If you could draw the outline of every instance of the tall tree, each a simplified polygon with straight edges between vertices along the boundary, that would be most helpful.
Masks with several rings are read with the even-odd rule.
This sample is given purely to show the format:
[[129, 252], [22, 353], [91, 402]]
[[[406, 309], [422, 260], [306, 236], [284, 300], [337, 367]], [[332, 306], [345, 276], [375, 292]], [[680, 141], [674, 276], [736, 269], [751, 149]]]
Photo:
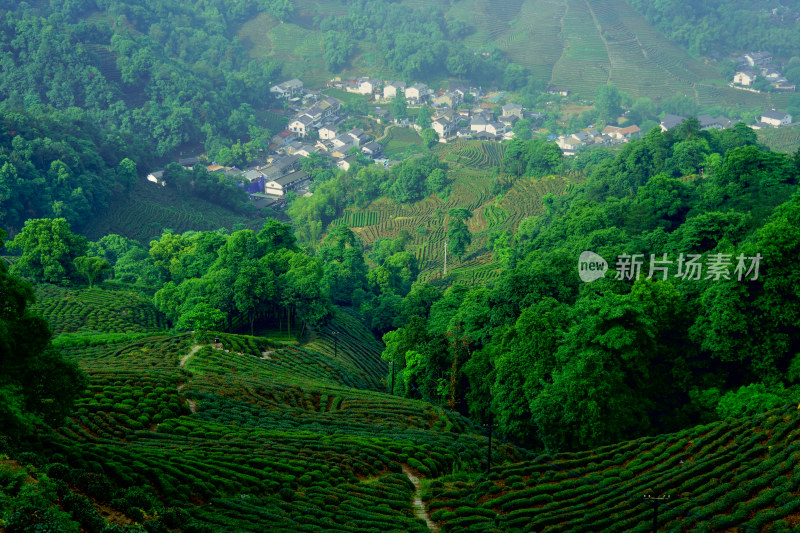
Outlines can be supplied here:
[[467, 209], [461, 208], [454, 208], [450, 210], [450, 219], [448, 223], [449, 228], [448, 233], [449, 248], [451, 252], [459, 258], [463, 258], [466, 248], [472, 242], [472, 236], [464, 220], [470, 218], [471, 214]]
[[595, 95], [595, 104], [600, 120], [609, 123], [613, 122], [620, 115], [622, 98], [620, 91], [613, 85], [608, 84], [599, 86]]
[[111, 270], [109, 263], [104, 259], [97, 257], [92, 257], [82, 256], [76, 258], [74, 262], [76, 269], [87, 281], [90, 287], [91, 288], [98, 279], [102, 279], [102, 276], [107, 272]]
[[[0, 426], [3, 432], [13, 437], [20, 437], [31, 432], [35, 425], [43, 423], [54, 425], [60, 423], [71, 410], [75, 397], [82, 392], [88, 381], [75, 363], [64, 359], [51, 343], [51, 334], [47, 323], [40, 317], [31, 313], [29, 306], [35, 301], [32, 285], [9, 274], [6, 263], [0, 260], [0, 345]], [[0, 230], [0, 246], [6, 234]]]
[[21, 250], [21, 255], [12, 268], [12, 273], [28, 277], [35, 280], [53, 283], [61, 283], [75, 276], [76, 270], [74, 263], [75, 258], [86, 254], [88, 243], [86, 238], [72, 233], [69, 223], [63, 218], [56, 219], [31, 219], [26, 222], [21, 232], [7, 246], [12, 251]]

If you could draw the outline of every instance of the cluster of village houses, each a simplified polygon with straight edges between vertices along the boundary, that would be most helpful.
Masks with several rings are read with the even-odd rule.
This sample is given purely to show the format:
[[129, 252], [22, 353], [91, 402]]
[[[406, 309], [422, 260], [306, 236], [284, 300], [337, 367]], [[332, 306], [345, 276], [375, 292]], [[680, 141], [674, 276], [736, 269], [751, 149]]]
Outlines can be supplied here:
[[[355, 159], [354, 152], [389, 167], [393, 163], [383, 157], [383, 146], [359, 128], [342, 128], [346, 120], [339, 100], [316, 91], [305, 91], [302, 80], [292, 79], [272, 87], [270, 91], [277, 99], [287, 99], [292, 117], [285, 130], [271, 138], [268, 163], [243, 170], [214, 163], [206, 166], [210, 173], [222, 172], [240, 182], [257, 206], [282, 206], [289, 190], [301, 195], [309, 193], [310, 178], [300, 167], [303, 158], [313, 153], [324, 153], [334, 160], [338, 168], [348, 170]], [[396, 98], [404, 98], [409, 106], [431, 105], [434, 110], [431, 125], [442, 143], [462, 138], [499, 142], [513, 137], [513, 124], [522, 119], [540, 120], [543, 116], [511, 102], [501, 106], [499, 114], [492, 109], [497, 106], [485, 102], [480, 89], [452, 82], [447, 90], [433, 91], [426, 84], [418, 83], [408, 86], [403, 82], [387, 82], [374, 78], [360, 78], [353, 80], [332, 79], [329, 87], [360, 94], [380, 103], [389, 103]], [[566, 155], [574, 155], [578, 150], [588, 147], [626, 143], [642, 134], [637, 124], [625, 127], [607, 126], [600, 132], [592, 126], [576, 133], [552, 138]], [[783, 126], [792, 123], [791, 115], [773, 110], [764, 114], [754, 128]], [[732, 127], [734, 122], [726, 118], [702, 115], [698, 116], [702, 129]], [[389, 123], [419, 129], [419, 125], [392, 117], [387, 110], [377, 107], [374, 112], [379, 123]], [[685, 117], [667, 114], [660, 123], [664, 132], [681, 124]], [[148, 180], [165, 186], [162, 170], [149, 174]], [[178, 160], [186, 168], [191, 168], [199, 162], [198, 157]], [[467, 94], [472, 94], [475, 105], [466, 108], [462, 105]]]
[[753, 85], [760, 78], [765, 79], [771, 86], [773, 91], [794, 92], [796, 88], [795, 84], [786, 79], [782, 74], [780, 66], [773, 62], [772, 56], [767, 52], [752, 52], [731, 58], [737, 63], [737, 69], [735, 74], [731, 83], [732, 87], [754, 90]]
[[[560, 136], [554, 139], [565, 155], [574, 155], [578, 150], [594, 146], [605, 146], [622, 143], [626, 143], [633, 139], [640, 137], [641, 133], [639, 126], [634, 125], [626, 127], [607, 126], [601, 131], [591, 127], [572, 134]], [[792, 116], [788, 114], [773, 109], [762, 114], [759, 121], [749, 126], [754, 129], [782, 127], [792, 124]], [[722, 116], [714, 118], [708, 115], [703, 114], [696, 117], [702, 130], [715, 129], [720, 130], [732, 127], [741, 120], [732, 120]], [[687, 117], [671, 114], [666, 114], [659, 124], [662, 131], [668, 131], [682, 124]]]

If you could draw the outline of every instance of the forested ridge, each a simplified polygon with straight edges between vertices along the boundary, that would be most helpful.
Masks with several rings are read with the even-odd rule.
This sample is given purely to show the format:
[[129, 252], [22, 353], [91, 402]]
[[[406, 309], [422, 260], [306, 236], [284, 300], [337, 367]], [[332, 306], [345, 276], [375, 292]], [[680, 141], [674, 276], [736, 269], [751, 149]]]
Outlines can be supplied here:
[[713, 2], [687, 1], [689, 2], [642, 0], [628, 0], [629, 4], [638, 10], [653, 24], [669, 38], [683, 45], [694, 55], [703, 55], [724, 51], [729, 54], [741, 51], [767, 50], [776, 55], [788, 59], [800, 53], [800, 38], [796, 33], [797, 22], [800, 12], [796, 2], [778, 2], [764, 1], [744, 3], [731, 0]]
[[[182, 147], [193, 146], [212, 155], [239, 142], [250, 152], [266, 147], [271, 133], [259, 118], [269, 105], [269, 87], [279, 73], [277, 64], [249, 58], [237, 40], [230, 37], [230, 28], [260, 10], [278, 9], [279, 2], [199, 3], [195, 4], [116, 2], [72, 2], [49, 5], [10, 2], [0, 8], [0, 59], [4, 75], [0, 77], [2, 136], [0, 140], [2, 223], [7, 228], [17, 232], [26, 218], [63, 217], [78, 226], [105, 209], [112, 194], [125, 194], [136, 178]], [[224, 190], [228, 183], [219, 183], [220, 196], [229, 198], [229, 205], [241, 203]]]

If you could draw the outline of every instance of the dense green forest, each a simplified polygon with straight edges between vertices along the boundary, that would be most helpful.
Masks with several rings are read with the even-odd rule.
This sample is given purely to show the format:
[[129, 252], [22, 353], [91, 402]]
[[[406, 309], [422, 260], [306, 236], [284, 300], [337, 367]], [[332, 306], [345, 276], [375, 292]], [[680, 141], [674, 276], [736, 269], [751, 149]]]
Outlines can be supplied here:
[[[393, 300], [396, 330], [384, 335], [386, 360], [402, 368], [403, 392], [412, 397], [434, 398], [478, 419], [495, 417], [501, 433], [521, 444], [555, 451], [584, 448], [739, 414], [797, 397], [798, 376], [797, 275], [794, 264], [800, 245], [796, 227], [800, 205], [797, 189], [800, 154], [791, 157], [758, 147], [753, 131], [743, 126], [718, 132], [701, 131], [695, 120], [665, 134], [653, 129], [644, 139], [627, 145], [616, 157], [596, 164], [585, 184], [566, 196], [546, 199], [547, 213], [522, 221], [516, 234], [504, 239], [507, 267], [492, 287], [451, 286], [443, 292], [427, 285], [414, 285], [406, 298]], [[738, 257], [763, 257], [760, 277], [754, 281], [703, 275], [697, 280], [676, 276], [678, 254], [694, 254], [706, 262], [719, 255], [734, 268]], [[590, 284], [581, 284], [576, 267], [579, 255], [586, 250], [597, 252], [614, 267], [614, 258], [626, 254], [643, 256], [642, 279], [614, 279], [611, 275]], [[646, 279], [651, 255], [661, 259], [665, 253], [673, 263], [667, 279]]]
[[800, 55], [800, 38], [796, 30], [799, 13], [797, 3], [764, 1], [743, 4], [735, 0], [729, 0], [713, 2], [689, 1], [628, 0], [629, 4], [638, 10], [653, 24], [670, 39], [683, 45], [694, 55], [721, 54], [729, 54], [741, 51], [767, 50], [776, 55], [786, 59]]
[[86, 110], [94, 122], [110, 132], [120, 130], [147, 144], [146, 149], [161, 157], [187, 142], [198, 142], [230, 144], [237, 138], [258, 138], [255, 108], [263, 109], [269, 97], [269, 85], [277, 68], [276, 64], [248, 59], [237, 40], [229, 38], [230, 26], [273, 4], [248, 1], [232, 3], [128, 2], [75, 2], [38, 9], [26, 4], [7, 6], [2, 18], [3, 68], [8, 74], [0, 82], [0, 93], [6, 108], [48, 106], [58, 109], [67, 109], [76, 106]]
[[460, 40], [475, 30], [462, 21], [445, 19], [443, 12], [435, 6], [429, 5], [422, 9], [411, 9], [404, 5], [386, 0], [361, 0], [348, 3], [348, 14], [344, 16], [329, 16], [315, 19], [320, 30], [326, 32], [325, 43], [325, 58], [329, 69], [334, 72], [340, 70], [355, 51], [352, 45], [353, 40], [365, 40], [375, 45], [390, 68], [408, 80], [439, 78], [443, 72], [453, 77], [470, 80], [477, 84], [490, 84], [498, 81], [508, 90], [520, 89], [528, 80], [524, 69], [518, 65], [511, 64], [499, 50], [492, 53], [487, 57], [473, 53]]

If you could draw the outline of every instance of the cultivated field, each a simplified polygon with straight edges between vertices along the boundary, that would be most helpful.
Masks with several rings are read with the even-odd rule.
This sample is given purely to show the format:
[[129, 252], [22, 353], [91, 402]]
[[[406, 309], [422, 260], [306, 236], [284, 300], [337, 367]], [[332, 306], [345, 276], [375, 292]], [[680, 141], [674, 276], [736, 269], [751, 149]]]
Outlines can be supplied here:
[[[500, 271], [492, 262], [492, 253], [488, 247], [488, 239], [492, 233], [506, 230], [514, 232], [520, 220], [543, 211], [542, 197], [546, 194], [563, 194], [577, 178], [572, 177], [550, 176], [542, 178], [520, 178], [503, 194], [496, 197], [491, 194], [492, 182], [499, 178], [498, 169], [506, 146], [498, 143], [475, 141], [456, 141], [435, 147], [436, 154], [450, 166], [451, 193], [445, 199], [432, 195], [415, 203], [401, 205], [386, 199], [377, 200], [364, 209], [356, 208], [349, 209], [332, 224], [346, 224], [358, 234], [366, 246], [370, 246], [379, 238], [394, 238], [405, 229], [413, 239], [408, 245], [418, 259], [421, 280], [436, 281], [442, 278], [444, 266], [444, 243], [447, 231], [448, 211], [455, 207], [465, 207], [473, 213], [467, 224], [472, 236], [472, 242], [462, 260], [448, 253], [448, 280], [468, 284], [481, 284], [497, 277]], [[391, 133], [405, 131], [395, 127]]]
[[[268, 522], [272, 531], [368, 531], [380, 526], [384, 531], [427, 532], [411, 504], [415, 489], [405, 471], [427, 479], [460, 470], [479, 471], [487, 439], [435, 405], [385, 394], [388, 367], [379, 357], [380, 346], [356, 320], [341, 314], [328, 329], [316, 333], [311, 343], [289, 346], [256, 337], [222, 334], [217, 345], [208, 336], [157, 336], [62, 350], [89, 375], [90, 385], [77, 403], [74, 415], [53, 439], [50, 459], [89, 473], [96, 484], [105, 479], [120, 487], [151, 486], [163, 505], [180, 507], [196, 522], [217, 531], [258, 531]], [[517, 454], [508, 446], [499, 447], [498, 458]], [[338, 330], [338, 347], [334, 350], [331, 333]]]
[[757, 130], [758, 139], [762, 143], [768, 146], [774, 151], [783, 152], [793, 154], [800, 148], [800, 125], [796, 125], [791, 127], [771, 128], [766, 128]]
[[263, 224], [263, 219], [248, 219], [221, 206], [190, 195], [182, 195], [172, 189], [140, 180], [127, 198], [113, 200], [104, 214], [94, 218], [84, 229], [83, 233], [93, 241], [107, 234], [117, 234], [137, 240], [148, 246], [151, 239], [158, 239], [165, 228], [171, 229], [176, 233], [182, 233], [189, 230], [208, 231], [224, 228], [231, 229], [242, 227], [258, 230]]
[[671, 497], [659, 510], [659, 523], [664, 531], [687, 532], [757, 531], [782, 532], [794, 531], [800, 515], [800, 500], [794, 494], [800, 478], [800, 472], [795, 466], [800, 455], [797, 443], [799, 414], [795, 405], [748, 419], [722, 422], [688, 429], [678, 433], [634, 440], [580, 453], [551, 456], [531, 454], [525, 462], [499, 467], [489, 476], [472, 477], [455, 475], [430, 483], [426, 498], [434, 520], [443, 522], [442, 531], [476, 532], [497, 531], [546, 531], [550, 532], [605, 531], [651, 531], [653, 509], [641, 496], [667, 494]]

